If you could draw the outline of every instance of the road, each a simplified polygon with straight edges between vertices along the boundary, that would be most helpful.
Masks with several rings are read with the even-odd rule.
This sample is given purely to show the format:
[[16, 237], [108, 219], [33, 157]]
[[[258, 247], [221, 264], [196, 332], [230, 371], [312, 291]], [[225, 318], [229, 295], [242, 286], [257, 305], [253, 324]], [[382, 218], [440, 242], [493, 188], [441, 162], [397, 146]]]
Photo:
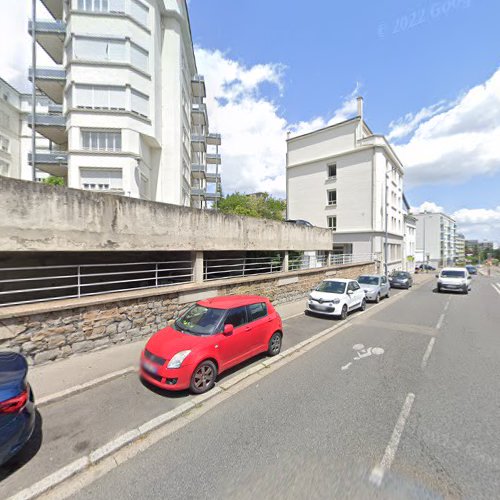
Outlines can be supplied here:
[[[174, 393], [170, 394], [142, 385], [136, 373], [129, 373], [118, 378], [62, 400], [39, 408], [38, 426], [34, 438], [20, 455], [5, 467], [0, 468], [0, 498], [5, 498], [39, 481], [75, 460], [82, 457], [133, 428], [145, 422], [179, 406], [193, 398], [188, 392]], [[301, 315], [284, 321], [285, 336], [283, 342], [283, 351], [336, 323], [329, 318], [309, 317]], [[219, 382], [227, 380], [241, 372], [244, 368], [253, 366], [267, 357], [260, 356], [220, 376]], [[394, 290], [391, 299], [399, 294], [407, 291]], [[368, 309], [375, 308], [375, 304], [369, 304]]]
[[363, 315], [348, 328], [223, 402], [192, 422], [111, 471], [76, 494], [78, 499], [140, 498], [496, 498], [500, 491], [500, 343], [500, 294], [491, 286], [499, 279], [477, 276], [470, 295], [436, 294], [432, 281], [409, 292], [404, 297], [371, 315]]

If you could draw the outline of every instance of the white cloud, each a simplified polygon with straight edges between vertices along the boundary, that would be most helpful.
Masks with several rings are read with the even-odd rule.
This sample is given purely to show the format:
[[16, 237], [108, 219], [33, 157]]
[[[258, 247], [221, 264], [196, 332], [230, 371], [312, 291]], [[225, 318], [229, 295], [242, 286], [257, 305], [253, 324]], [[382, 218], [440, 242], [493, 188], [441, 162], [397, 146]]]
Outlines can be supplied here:
[[460, 231], [465, 233], [467, 238], [500, 242], [500, 206], [493, 209], [485, 209], [481, 208], [475, 209], [460, 209], [451, 215], [456, 220]]
[[[25, 92], [30, 90], [30, 83], [27, 78], [28, 74], [28, 68], [31, 64], [31, 37], [28, 32], [28, 20], [31, 16], [31, 2], [24, 0], [0, 0], [0, 8], [3, 15], [0, 15], [0, 31], [2, 38], [0, 45], [0, 76], [17, 89]], [[39, 45], [37, 51], [37, 66], [49, 66], [55, 64]], [[41, 3], [37, 1], [37, 19], [51, 19], [50, 15]]]
[[283, 89], [283, 83], [285, 67], [280, 64], [259, 64], [248, 67], [217, 50], [212, 51], [197, 47], [196, 54], [198, 69], [205, 76], [207, 91], [207, 104], [211, 130], [222, 133], [222, 145], [221, 150], [223, 162], [222, 184], [225, 194], [236, 191], [247, 192], [266, 191], [280, 197], [285, 197], [285, 176], [286, 138], [288, 130], [295, 134], [304, 133], [348, 118], [356, 113], [356, 98], [358, 87], [344, 101], [339, 109], [334, 112], [329, 120], [319, 117], [295, 124], [290, 124], [281, 114], [278, 105], [271, 99], [262, 95], [262, 84], [272, 85], [281, 93]]
[[420, 213], [425, 211], [429, 212], [434, 213], [444, 212], [444, 207], [440, 206], [433, 202], [425, 201], [420, 206], [416, 207], [411, 207], [411, 211], [414, 213]]
[[425, 184], [458, 184], [478, 175], [492, 175], [500, 172], [500, 155], [498, 145], [500, 141], [500, 68], [486, 82], [471, 89], [453, 103], [440, 102], [425, 108], [414, 114], [409, 114], [391, 124], [389, 136], [395, 139], [404, 137], [411, 130], [415, 131], [407, 143], [394, 147], [406, 167], [405, 181], [407, 186], [415, 186]]

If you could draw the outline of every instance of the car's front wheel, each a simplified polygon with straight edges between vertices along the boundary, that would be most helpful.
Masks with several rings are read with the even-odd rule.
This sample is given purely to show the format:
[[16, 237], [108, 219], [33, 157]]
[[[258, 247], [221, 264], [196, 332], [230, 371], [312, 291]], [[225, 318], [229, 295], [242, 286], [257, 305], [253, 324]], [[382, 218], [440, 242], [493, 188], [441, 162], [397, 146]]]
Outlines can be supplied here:
[[342, 308], [340, 318], [341, 320], [345, 320], [347, 318], [348, 310], [347, 306], [345, 303]]
[[282, 341], [282, 337], [280, 332], [275, 332], [269, 341], [268, 348], [268, 355], [271, 356], [276, 356], [281, 350]]
[[362, 311], [366, 310], [366, 299], [363, 299], [361, 303], [360, 310]]
[[190, 389], [194, 394], [200, 394], [205, 392], [211, 389], [215, 385], [215, 381], [217, 376], [217, 367], [213, 362], [209, 360], [205, 360], [198, 365], [194, 371], [191, 378]]
[[386, 296], [386, 298], [389, 298], [390, 296], [390, 290], [388, 289]]
[[380, 293], [378, 293], [375, 299], [375, 302], [378, 304], [380, 301], [381, 300]]
[[463, 293], [466, 294], [470, 293], [469, 292], [469, 290], [467, 286], [465, 286], [464, 290], [463, 288]]

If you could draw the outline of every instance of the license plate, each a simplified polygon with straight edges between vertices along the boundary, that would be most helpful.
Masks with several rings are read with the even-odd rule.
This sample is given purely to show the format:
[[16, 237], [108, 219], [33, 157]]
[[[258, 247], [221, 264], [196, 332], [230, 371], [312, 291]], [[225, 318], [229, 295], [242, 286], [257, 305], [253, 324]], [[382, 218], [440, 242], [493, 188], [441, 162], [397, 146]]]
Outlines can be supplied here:
[[143, 368], [147, 371], [154, 374], [157, 374], [157, 367], [150, 363], [146, 361], [143, 361]]
[[314, 305], [314, 307], [315, 309], [325, 311], [329, 309], [329, 307], [328, 306], [318, 305]]

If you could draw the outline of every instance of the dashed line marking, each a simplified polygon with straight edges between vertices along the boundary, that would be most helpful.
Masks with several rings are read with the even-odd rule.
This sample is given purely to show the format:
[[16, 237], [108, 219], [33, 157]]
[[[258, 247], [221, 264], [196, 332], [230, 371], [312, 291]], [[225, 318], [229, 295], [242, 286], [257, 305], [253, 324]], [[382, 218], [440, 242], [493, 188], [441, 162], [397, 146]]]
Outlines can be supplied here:
[[423, 368], [424, 370], [426, 366], [434, 345], [436, 339], [435, 340], [435, 337], [431, 338], [423, 357], [421, 365], [422, 370]]
[[436, 329], [439, 330], [442, 326], [445, 316], [445, 315], [443, 312], [439, 318], [438, 322], [436, 326]]

